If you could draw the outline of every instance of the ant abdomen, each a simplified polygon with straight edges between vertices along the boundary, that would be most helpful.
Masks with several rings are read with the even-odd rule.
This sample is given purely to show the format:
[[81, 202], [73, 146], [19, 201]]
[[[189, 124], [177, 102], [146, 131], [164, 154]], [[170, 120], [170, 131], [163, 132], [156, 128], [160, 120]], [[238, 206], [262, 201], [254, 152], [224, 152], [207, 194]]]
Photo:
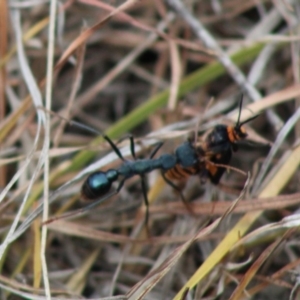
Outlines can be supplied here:
[[90, 200], [95, 200], [107, 194], [109, 191], [113, 182], [117, 180], [119, 173], [115, 170], [109, 170], [105, 172], [100, 171], [90, 174], [84, 183], [81, 190], [81, 194], [83, 199]]

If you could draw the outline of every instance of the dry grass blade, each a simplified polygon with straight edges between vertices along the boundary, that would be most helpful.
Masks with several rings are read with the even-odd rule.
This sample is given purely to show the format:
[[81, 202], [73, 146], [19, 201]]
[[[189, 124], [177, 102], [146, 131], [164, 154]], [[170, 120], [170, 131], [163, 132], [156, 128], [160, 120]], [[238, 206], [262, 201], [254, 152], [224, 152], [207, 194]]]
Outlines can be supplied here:
[[212, 224], [198, 232], [194, 237], [182, 245], [178, 247], [168, 259], [158, 268], [154, 270], [150, 273], [141, 281], [130, 290], [127, 294], [128, 299], [143, 299], [149, 292], [166, 274], [178, 261], [183, 254], [190, 246], [194, 241], [200, 238], [209, 234], [220, 224], [221, 218], [215, 220]]
[[[177, 295], [175, 299], [180, 299], [180, 298], [186, 287], [193, 287], [201, 281], [231, 249], [246, 232], [255, 221], [264, 211], [256, 211], [248, 213], [242, 217], [239, 221], [231, 230], [220, 243], [217, 247], [190, 279]], [[274, 177], [259, 195], [261, 198], [274, 196], [278, 194], [295, 172], [297, 170], [300, 163], [300, 147], [298, 147], [292, 151], [287, 159], [280, 169]]]
[[[45, 99], [45, 108], [51, 111], [52, 105], [52, 94], [54, 61], [55, 36], [56, 28], [56, 18], [57, 0], [52, 0], [50, 5], [50, 9], [49, 13], [50, 17], [49, 22], [48, 41], [47, 50], [47, 63], [46, 76]], [[43, 201], [44, 205], [43, 210], [43, 221], [48, 220], [49, 210], [49, 204], [50, 184], [49, 186], [50, 178], [50, 162], [49, 153], [51, 136], [51, 115], [45, 114], [38, 111], [38, 117], [42, 119], [45, 123], [45, 134], [43, 147], [42, 154], [43, 159], [44, 159], [42, 163], [44, 168], [43, 171], [44, 178], [43, 184], [44, 188], [43, 195]], [[51, 290], [49, 281], [48, 268], [46, 258], [47, 236], [47, 228], [43, 227], [41, 231], [41, 244], [40, 250], [41, 264], [43, 277], [43, 281], [45, 292], [47, 299], [51, 300]], [[35, 101], [35, 105], [38, 106], [36, 103]]]
[[275, 155], [279, 150], [279, 149], [289, 133], [295, 126], [298, 121], [299, 121], [300, 117], [300, 106], [296, 111], [291, 117], [285, 124], [279, 133], [268, 155], [263, 164], [254, 184], [254, 185], [253, 189], [255, 193], [262, 185], [262, 182], [266, 174], [267, 170], [271, 164], [271, 161], [274, 159]]
[[[248, 289], [248, 295], [254, 295], [260, 291], [264, 288], [269, 285], [269, 282], [273, 282], [280, 279], [283, 275], [290, 271], [291, 271], [300, 263], [300, 259], [297, 259], [297, 260], [290, 263], [284, 266], [285, 267], [279, 270], [279, 271], [275, 273], [270, 277], [268, 281], [262, 283], [257, 285], [257, 286]], [[290, 287], [291, 289], [291, 286]]]
[[[232, 212], [236, 214], [249, 212], [251, 211], [266, 210], [270, 210], [286, 208], [300, 204], [300, 193], [296, 193], [289, 195], [283, 195], [265, 198], [252, 199], [240, 200], [237, 204]], [[212, 203], [195, 203], [190, 205], [195, 215], [205, 215], [218, 216], [222, 215], [230, 208], [232, 204], [231, 202], [219, 200], [219, 201]], [[174, 203], [158, 204], [150, 208], [150, 213], [155, 215], [156, 214], [164, 213], [166, 212], [174, 214], [187, 214], [184, 210], [185, 207], [183, 203], [179, 202], [178, 203]]]
[[[241, 198], [245, 190], [244, 189], [239, 197], [234, 201], [221, 218], [216, 219], [212, 224], [202, 229], [192, 238], [185, 243], [174, 250], [173, 254], [170, 255], [167, 260], [162, 263], [159, 267], [152, 271], [140, 282], [134, 287], [132, 289], [127, 295], [129, 299], [143, 299], [149, 292], [170, 270], [178, 261], [183, 254], [191, 245], [195, 241], [204, 237], [212, 232], [221, 222], [225, 218], [233, 211], [238, 202]], [[245, 188], [249, 182], [249, 178], [245, 185]], [[188, 285], [185, 289], [189, 289]]]
[[66, 284], [69, 290], [70, 290], [75, 294], [76, 294], [80, 295], [85, 285], [87, 274], [90, 270], [98, 256], [100, 251], [100, 249], [96, 249], [93, 253], [91, 253], [84, 263], [82, 265], [77, 271], [74, 275], [75, 276], [71, 277], [67, 284]]
[[94, 97], [102, 90], [135, 61], [138, 57], [140, 55], [159, 38], [159, 33], [163, 31], [168, 24], [172, 21], [174, 17], [173, 14], [168, 14], [164, 20], [157, 25], [157, 30], [150, 30], [152, 33], [148, 35], [146, 39], [139, 44], [119, 62], [102, 78], [97, 82], [90, 87], [87, 91], [79, 96], [77, 100], [77, 110], [82, 106], [90, 101]]
[[[87, 45], [83, 44], [77, 49], [77, 61], [74, 78], [74, 83], [73, 83], [70, 95], [64, 116], [64, 118], [69, 119], [71, 110], [74, 104], [75, 98], [80, 87], [82, 78], [82, 71], [84, 64], [84, 58], [86, 51], [86, 46]], [[61, 137], [63, 133], [63, 130], [67, 123], [67, 121], [63, 119], [59, 127], [56, 132], [55, 137], [53, 138], [55, 147], [59, 144]]]
[[287, 237], [291, 235], [291, 232], [287, 233], [287, 234], [270, 245], [261, 253], [259, 257], [251, 266], [245, 274], [241, 281], [239, 283], [236, 289], [233, 293], [229, 299], [232, 300], [236, 300], [241, 299], [242, 295], [244, 294], [247, 296], [246, 288], [248, 284], [253, 278], [257, 272], [258, 270], [267, 259], [273, 254], [276, 249]]
[[[214, 38], [209, 32], [203, 25], [200, 20], [190, 13], [181, 0], [167, 0], [167, 2], [177, 13], [181, 15], [183, 19], [187, 22], [199, 39], [201, 39], [204, 43], [209, 49], [214, 50], [219, 60], [242, 90], [246, 91], [247, 93], [253, 101], [258, 101], [261, 97], [259, 92], [253, 85], [248, 82], [246, 78], [242, 72], [238, 67], [222, 49]], [[273, 112], [269, 114], [270, 121], [276, 128], [281, 129], [282, 123], [279, 117]]]
[[[27, 61], [22, 42], [20, 12], [18, 11], [12, 11], [12, 16], [14, 20], [14, 29], [16, 34], [17, 42], [18, 57], [20, 62], [20, 66], [23, 74], [26, 79], [26, 83], [32, 95], [34, 103], [38, 106], [42, 105], [42, 98]], [[39, 160], [29, 184], [21, 206], [20, 205], [19, 210], [2, 245], [0, 249], [0, 256], [1, 258], [8, 245], [11, 237], [13, 235], [18, 223], [29, 196], [31, 189], [35, 179], [39, 172], [43, 164], [44, 160], [44, 156], [42, 155]], [[16, 173], [14, 177], [1, 194], [0, 198], [5, 196], [7, 191], [11, 188], [12, 184], [17, 180], [25, 170], [28, 165], [31, 161], [35, 150], [36, 150], [40, 135], [41, 125], [45, 120], [45, 115], [40, 112], [38, 122], [38, 130], [31, 149], [26, 158], [26, 162], [22, 168]]]
[[50, 229], [63, 233], [74, 236], [92, 239], [100, 241], [120, 243], [123, 243], [134, 242], [134, 239], [124, 236], [110, 233], [93, 229], [89, 227], [75, 223], [60, 220], [52, 223], [48, 225], [49, 229]]
[[41, 254], [41, 239], [40, 224], [40, 220], [38, 219], [36, 219], [33, 224], [34, 238], [34, 256], [33, 254], [34, 261], [33, 265], [34, 271], [34, 283], [33, 285], [35, 289], [40, 288], [42, 277], [42, 268], [40, 256]]
[[[4, 56], [7, 50], [8, 35], [7, 34], [7, 24], [8, 14], [7, 3], [8, 2], [4, 1], [0, 3], [0, 57]], [[0, 120], [4, 119], [6, 112], [5, 90], [6, 78], [6, 71], [4, 67], [0, 68]], [[7, 179], [6, 172], [6, 167], [2, 166], [0, 169], [0, 186], [5, 186], [6, 180]], [[3, 143], [0, 143], [0, 149], [1, 151], [3, 147]]]
[[171, 61], [172, 61], [171, 66], [172, 64], [172, 76], [170, 92], [170, 96], [168, 104], [168, 108], [171, 110], [175, 109], [178, 96], [178, 90], [181, 78], [181, 70], [179, 53], [178, 48], [173, 41], [170, 41]]
[[70, 55], [79, 48], [81, 44], [86, 43], [87, 39], [97, 30], [104, 26], [111, 18], [119, 13], [124, 11], [133, 5], [138, 1], [135, 0], [127, 0], [117, 8], [112, 11], [109, 15], [99, 22], [92, 27], [81, 33], [79, 37], [75, 40], [72, 43], [64, 53], [64, 54], [57, 63], [55, 67], [56, 71], [60, 70], [62, 66], [63, 66]]

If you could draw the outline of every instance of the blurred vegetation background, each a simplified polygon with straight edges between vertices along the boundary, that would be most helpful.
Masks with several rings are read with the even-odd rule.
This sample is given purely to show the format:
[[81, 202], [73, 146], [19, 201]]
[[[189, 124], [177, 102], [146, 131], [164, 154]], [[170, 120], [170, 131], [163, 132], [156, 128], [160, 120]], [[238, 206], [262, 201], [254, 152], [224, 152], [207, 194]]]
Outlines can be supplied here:
[[[188, 1], [176, 0], [104, 1], [86, 0], [57, 2], [40, 0], [24, 1], [0, 1], [0, 168], [1, 256], [0, 299], [278, 299], [299, 299], [299, 222], [298, 207], [300, 200], [299, 178], [300, 56], [300, 2], [295, 0], [277, 1], [264, 0], [258, 1], [216, 0]], [[194, 213], [188, 211], [177, 194], [161, 179], [160, 171], [147, 175], [148, 196], [150, 204], [150, 236], [144, 228], [145, 209], [139, 177], [130, 178], [118, 194], [82, 214], [74, 214], [76, 210], [87, 206], [80, 194], [82, 183], [92, 171], [116, 168], [122, 163], [101, 136], [104, 132], [119, 145], [122, 154], [130, 159], [127, 133], [134, 135], [139, 158], [148, 158], [156, 141], [164, 141], [164, 145], [157, 155], [172, 153], [189, 136], [196, 136], [199, 140], [216, 124], [234, 125], [238, 117], [238, 103], [244, 94], [242, 121], [259, 113], [258, 118], [246, 126], [249, 136], [246, 142], [241, 143], [219, 185], [215, 186], [209, 182], [201, 183], [198, 176], [192, 176], [182, 190]], [[55, 218], [71, 212], [72, 218]], [[42, 223], [51, 219], [47, 226]]]

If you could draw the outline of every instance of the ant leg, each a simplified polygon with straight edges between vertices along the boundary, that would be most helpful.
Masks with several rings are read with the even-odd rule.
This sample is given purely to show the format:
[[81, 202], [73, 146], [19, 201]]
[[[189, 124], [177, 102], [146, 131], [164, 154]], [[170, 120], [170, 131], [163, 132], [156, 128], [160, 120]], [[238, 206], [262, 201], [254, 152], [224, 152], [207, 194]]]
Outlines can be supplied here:
[[209, 176], [209, 173], [207, 169], [204, 169], [200, 171], [199, 176], [201, 184], [205, 184], [206, 183]]
[[134, 139], [132, 135], [129, 136], [130, 142], [130, 148], [132, 156], [134, 159], [135, 161], [136, 159], [135, 148]]
[[175, 184], [167, 178], [163, 172], [162, 171], [162, 176], [166, 183], [172, 187], [180, 196], [181, 200], [185, 206], [188, 211], [193, 215], [194, 215], [194, 213], [191, 207], [189, 202], [187, 201], [182, 193], [181, 189]]
[[135, 149], [134, 138], [132, 134], [128, 134], [124, 136], [117, 141], [117, 144], [128, 138], [130, 141], [130, 148], [131, 154], [135, 161], [136, 159]]
[[[118, 143], [122, 141], [126, 138], [129, 138], [130, 142], [130, 146], [131, 154], [135, 161], [137, 158], [136, 159], [135, 146], [134, 139], [133, 135], [130, 134], [122, 138], [118, 141]], [[162, 147], [163, 143], [164, 142], [158, 142], [153, 150], [150, 155], [150, 159], [152, 159], [156, 154], [158, 150]]]
[[151, 159], [155, 156], [158, 151], [163, 145], [165, 143], [161, 142], [158, 142], [155, 147], [152, 151], [150, 155], [150, 159]]
[[119, 158], [123, 161], [125, 161], [124, 157], [123, 156], [120, 151], [116, 145], [107, 135], [103, 134], [102, 133], [103, 138], [108, 142], [113, 150]]
[[185, 203], [187, 203], [187, 202], [184, 196], [183, 195], [181, 190], [180, 187], [175, 184], [167, 178], [163, 172], [161, 173], [163, 178], [167, 184], [171, 186], [180, 196], [182, 201]]
[[73, 120], [68, 120], [64, 118], [70, 125], [75, 125], [83, 129], [94, 133], [101, 136], [109, 143], [111, 147], [117, 155], [122, 161], [126, 161], [125, 160], [121, 153], [114, 142], [109, 138], [106, 134], [102, 133], [95, 129], [86, 125], [85, 125]]
[[[132, 135], [129, 136], [130, 141], [130, 145], [131, 153], [135, 161], [136, 159], [135, 148], [134, 139]], [[160, 148], [162, 147], [163, 143], [164, 142], [158, 142], [156, 145], [156, 146], [153, 150], [150, 155], [150, 159], [152, 159]]]
[[145, 219], [145, 224], [148, 235], [149, 236], [150, 236], [149, 221], [149, 202], [148, 200], [146, 187], [145, 176], [143, 175], [141, 175], [141, 182], [142, 190], [144, 198], [145, 206], [146, 206]]

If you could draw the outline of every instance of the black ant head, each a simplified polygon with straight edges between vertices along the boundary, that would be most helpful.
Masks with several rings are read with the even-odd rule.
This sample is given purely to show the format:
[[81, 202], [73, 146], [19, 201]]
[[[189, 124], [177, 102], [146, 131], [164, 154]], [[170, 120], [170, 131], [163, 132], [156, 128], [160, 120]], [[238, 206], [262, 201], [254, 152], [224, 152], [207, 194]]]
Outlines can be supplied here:
[[239, 112], [237, 121], [234, 127], [232, 127], [232, 131], [230, 132], [229, 133], [229, 138], [232, 143], [236, 142], [236, 141], [245, 139], [247, 136], [248, 135], [245, 128], [244, 129], [243, 125], [249, 122], [258, 117], [258, 115], [256, 115], [242, 122], [240, 122], [240, 118], [241, 114], [243, 99], [243, 95], [242, 95], [239, 106]]

